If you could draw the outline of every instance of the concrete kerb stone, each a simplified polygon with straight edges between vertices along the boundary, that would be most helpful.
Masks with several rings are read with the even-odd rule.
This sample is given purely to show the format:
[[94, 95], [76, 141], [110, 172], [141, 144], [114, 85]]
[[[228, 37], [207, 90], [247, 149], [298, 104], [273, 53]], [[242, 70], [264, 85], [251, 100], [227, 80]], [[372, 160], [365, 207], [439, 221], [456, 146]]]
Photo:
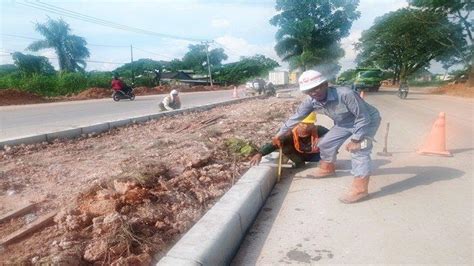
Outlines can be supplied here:
[[251, 97], [230, 100], [223, 102], [194, 107], [171, 111], [157, 113], [155, 114], [124, 119], [87, 126], [42, 134], [23, 137], [15, 139], [8, 139], [0, 142], [0, 149], [6, 146], [13, 146], [23, 144], [31, 144], [40, 143], [46, 141], [51, 141], [55, 139], [62, 139], [75, 138], [81, 136], [82, 134], [101, 133], [114, 128], [125, 126], [132, 123], [139, 123], [148, 121], [152, 119], [156, 119], [165, 116], [172, 116], [188, 112], [208, 110], [218, 106], [223, 106], [254, 98], [258, 98], [259, 96]]
[[6, 146], [13, 146], [23, 144], [29, 145], [27, 144], [33, 144], [37, 143], [46, 142], [47, 140], [46, 134], [41, 134], [39, 135], [28, 136], [24, 137], [15, 139], [9, 139], [2, 141], [0, 141], [0, 148], [4, 148]]
[[52, 141], [56, 139], [72, 139], [81, 136], [82, 132], [82, 128], [73, 128], [75, 129], [71, 129], [54, 132], [48, 133], [46, 134], [46, 138], [48, 142]]
[[[233, 257], [244, 234], [242, 229], [239, 215], [232, 211], [220, 210], [212, 208], [198, 221], [199, 226], [193, 226], [166, 255], [170, 257], [183, 259], [197, 262], [203, 265], [228, 265]], [[159, 263], [157, 265], [163, 265]]]
[[176, 265], [173, 263], [178, 263], [178, 265], [196, 265], [196, 263], [203, 265], [225, 265], [229, 264], [236, 253], [247, 231], [250, 227], [273, 187], [276, 181], [276, 169], [264, 163], [275, 163], [274, 158], [279, 155], [272, 154], [270, 157], [263, 159], [260, 166], [250, 168], [232, 188], [172, 247], [172, 249], [156, 265]]
[[185, 259], [176, 258], [168, 256], [166, 256], [160, 260], [160, 264], [164, 265], [183, 266], [201, 266], [202, 264], [198, 262]]
[[131, 123], [131, 119], [122, 119], [120, 120], [119, 120], [107, 122], [109, 124], [109, 128], [111, 129], [125, 126]]
[[81, 127], [82, 129], [82, 134], [97, 134], [105, 132], [110, 130], [110, 126], [109, 123], [99, 123], [101, 124], [97, 124], [88, 126]]
[[147, 116], [142, 116], [134, 117], [130, 118], [132, 124], [133, 123], [144, 123], [150, 120], [150, 115], [145, 115]]

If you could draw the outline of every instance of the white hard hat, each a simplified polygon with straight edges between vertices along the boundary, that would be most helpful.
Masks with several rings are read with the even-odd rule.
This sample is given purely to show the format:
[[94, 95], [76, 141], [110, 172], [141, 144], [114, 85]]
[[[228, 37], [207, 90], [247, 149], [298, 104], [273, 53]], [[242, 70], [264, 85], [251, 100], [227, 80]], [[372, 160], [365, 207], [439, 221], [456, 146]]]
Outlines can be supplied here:
[[321, 84], [326, 81], [326, 80], [320, 72], [313, 70], [310, 70], [303, 72], [299, 78], [299, 87], [300, 91], [306, 91], [311, 89]]
[[178, 91], [177, 90], [173, 90], [169, 93], [173, 95], [178, 95]]

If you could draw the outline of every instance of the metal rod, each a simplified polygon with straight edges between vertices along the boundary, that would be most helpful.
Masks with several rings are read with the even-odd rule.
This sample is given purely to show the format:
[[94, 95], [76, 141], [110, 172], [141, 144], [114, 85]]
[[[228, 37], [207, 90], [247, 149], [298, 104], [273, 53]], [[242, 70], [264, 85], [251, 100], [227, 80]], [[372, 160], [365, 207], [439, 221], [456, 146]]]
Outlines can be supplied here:
[[279, 156], [278, 171], [277, 182], [280, 182], [282, 169], [282, 158], [283, 154], [281, 146], [279, 149]]

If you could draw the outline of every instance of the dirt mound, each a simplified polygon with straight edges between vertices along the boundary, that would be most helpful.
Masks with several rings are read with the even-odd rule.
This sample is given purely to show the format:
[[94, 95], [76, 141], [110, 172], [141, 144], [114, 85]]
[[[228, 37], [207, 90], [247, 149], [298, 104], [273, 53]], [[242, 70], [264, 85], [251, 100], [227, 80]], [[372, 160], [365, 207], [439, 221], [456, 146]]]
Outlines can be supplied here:
[[431, 91], [431, 93], [436, 94], [442, 94], [456, 96], [463, 97], [474, 98], [474, 88], [470, 88], [465, 85], [467, 84], [449, 84], [438, 88]]
[[82, 91], [76, 95], [67, 98], [69, 98], [75, 100], [95, 99], [97, 99], [111, 97], [112, 92], [110, 89], [98, 88], [90, 88], [83, 91]]
[[0, 90], [0, 106], [11, 105], [29, 104], [40, 103], [48, 102], [49, 100], [46, 99], [41, 96], [38, 95], [33, 93], [22, 91], [14, 89], [7, 89], [3, 90]]

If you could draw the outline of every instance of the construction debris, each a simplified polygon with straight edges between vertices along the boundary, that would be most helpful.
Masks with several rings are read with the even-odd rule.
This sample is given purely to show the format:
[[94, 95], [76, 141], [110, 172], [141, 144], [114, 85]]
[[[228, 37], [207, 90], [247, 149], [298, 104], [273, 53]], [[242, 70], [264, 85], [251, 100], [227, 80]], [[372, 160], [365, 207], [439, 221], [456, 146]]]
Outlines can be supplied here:
[[5, 246], [24, 237], [32, 234], [36, 231], [46, 226], [52, 222], [53, 222], [53, 219], [56, 214], [56, 212], [52, 212], [50, 213], [45, 215], [37, 219], [29, 224], [24, 228], [15, 232], [0, 240], [0, 246]]
[[0, 216], [0, 223], [13, 218], [18, 217], [29, 212], [35, 208], [36, 204], [37, 203], [29, 203], [15, 210], [13, 210], [4, 214]]

